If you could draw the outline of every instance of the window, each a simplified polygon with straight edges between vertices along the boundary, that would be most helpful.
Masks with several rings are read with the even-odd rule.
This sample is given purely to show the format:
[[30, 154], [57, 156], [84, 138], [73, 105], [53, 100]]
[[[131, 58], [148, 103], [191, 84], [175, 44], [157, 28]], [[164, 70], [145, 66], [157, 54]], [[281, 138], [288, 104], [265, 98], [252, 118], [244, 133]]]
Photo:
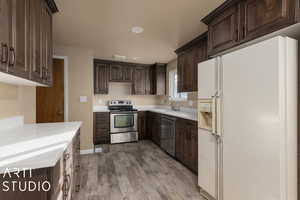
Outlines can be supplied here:
[[187, 100], [187, 93], [178, 93], [177, 89], [178, 79], [177, 71], [176, 69], [169, 71], [169, 93], [171, 100], [180, 101]]

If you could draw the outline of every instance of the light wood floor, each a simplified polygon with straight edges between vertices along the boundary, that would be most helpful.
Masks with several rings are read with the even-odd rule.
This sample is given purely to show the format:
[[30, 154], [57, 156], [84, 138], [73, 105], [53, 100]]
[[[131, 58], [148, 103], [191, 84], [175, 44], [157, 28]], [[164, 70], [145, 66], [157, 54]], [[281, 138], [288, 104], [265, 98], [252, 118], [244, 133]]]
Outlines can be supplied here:
[[105, 153], [101, 153], [81, 156], [82, 173], [81, 174], [81, 189], [77, 196], [76, 200], [162, 200], [203, 200], [200, 196], [197, 186], [197, 177], [182, 165], [166, 154], [150, 141], [140, 141], [137, 143], [119, 144], [115, 145], [109, 145]]

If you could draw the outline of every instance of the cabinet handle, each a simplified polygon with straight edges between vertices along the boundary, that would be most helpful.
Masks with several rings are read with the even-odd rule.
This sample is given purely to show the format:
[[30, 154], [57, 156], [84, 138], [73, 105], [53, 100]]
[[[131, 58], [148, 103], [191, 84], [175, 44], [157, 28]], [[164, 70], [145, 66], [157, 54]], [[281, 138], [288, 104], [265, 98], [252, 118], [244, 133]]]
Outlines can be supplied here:
[[15, 64], [15, 57], [16, 57], [14, 48], [12, 46], [9, 51], [12, 53], [12, 58], [9, 62], [9, 67], [13, 67]]
[[239, 33], [238, 29], [236, 29], [235, 34], [235, 41], [238, 42], [239, 38]]
[[246, 31], [245, 24], [242, 29], [243, 34], [243, 38], [247, 37], [246, 36]]
[[46, 79], [46, 68], [44, 67], [42, 67], [42, 79]]
[[80, 190], [80, 185], [79, 184], [77, 185], [76, 186], [75, 192], [79, 192]]
[[65, 153], [64, 160], [66, 161], [70, 158], [70, 154], [68, 152], [66, 155]]
[[8, 48], [7, 44], [2, 43], [1, 46], [1, 51], [2, 53], [1, 58], [1, 62], [2, 64], [6, 64], [8, 59]]
[[64, 196], [63, 194], [64, 199], [63, 197], [64, 200], [68, 198], [69, 191], [70, 189], [71, 177], [69, 174], [65, 176], [64, 187], [63, 185], [63, 190]]
[[47, 82], [48, 78], [48, 70], [49, 69], [45, 68], [45, 79]]

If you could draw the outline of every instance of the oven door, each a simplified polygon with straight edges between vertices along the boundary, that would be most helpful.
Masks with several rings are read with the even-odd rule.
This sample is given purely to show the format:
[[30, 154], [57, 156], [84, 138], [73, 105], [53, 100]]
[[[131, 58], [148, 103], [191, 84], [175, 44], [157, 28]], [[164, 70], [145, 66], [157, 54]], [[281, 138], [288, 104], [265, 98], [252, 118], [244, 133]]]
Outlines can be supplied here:
[[129, 112], [120, 112], [116, 113], [111, 113], [110, 118], [111, 116], [110, 125], [111, 125], [110, 130], [111, 133], [115, 133], [130, 132], [136, 132], [137, 130], [137, 113]]

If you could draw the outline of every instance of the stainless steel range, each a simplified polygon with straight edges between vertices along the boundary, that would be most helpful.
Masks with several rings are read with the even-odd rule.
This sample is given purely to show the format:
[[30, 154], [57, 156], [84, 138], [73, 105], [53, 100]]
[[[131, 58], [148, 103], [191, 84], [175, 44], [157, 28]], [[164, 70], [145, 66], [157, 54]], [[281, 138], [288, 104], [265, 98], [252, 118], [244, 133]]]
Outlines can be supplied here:
[[112, 144], [119, 143], [131, 142], [138, 141], [137, 117], [137, 110], [133, 108], [132, 101], [128, 100], [113, 100], [109, 102], [110, 118], [110, 132], [111, 142]]

